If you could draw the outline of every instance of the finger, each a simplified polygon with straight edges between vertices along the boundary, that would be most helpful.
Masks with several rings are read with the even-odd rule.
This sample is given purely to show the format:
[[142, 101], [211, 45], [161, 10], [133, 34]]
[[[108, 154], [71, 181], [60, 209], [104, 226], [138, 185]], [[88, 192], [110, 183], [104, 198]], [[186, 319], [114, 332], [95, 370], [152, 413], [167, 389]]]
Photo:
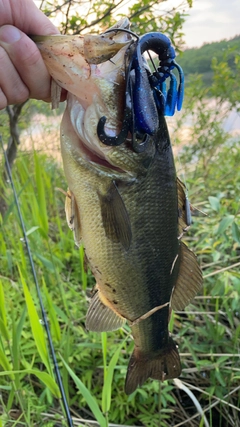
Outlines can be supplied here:
[[0, 110], [5, 108], [8, 104], [7, 99], [5, 95], [1, 89], [0, 90]]
[[1, 26], [7, 23], [13, 25], [18, 28], [22, 31], [27, 34], [44, 35], [49, 35], [59, 33], [57, 29], [45, 15], [40, 11], [32, 0], [26, 0], [8, 1], [2, 0], [4, 1], [0, 1], [0, 26]]
[[[15, 69], [15, 74], [12, 69], [9, 77], [1, 64], [1, 72], [2, 78], [5, 82], [4, 88], [5, 89], [5, 93], [8, 99], [14, 99], [14, 92], [17, 98], [17, 90], [23, 90], [23, 85], [27, 88], [29, 97], [37, 99], [46, 100], [50, 98], [50, 76], [39, 51], [37, 47], [33, 41], [18, 29], [9, 25], [7, 25], [0, 28], [0, 45], [6, 52]], [[10, 70], [10, 66], [8, 62], [7, 66], [7, 70]], [[10, 88], [14, 81], [14, 87]], [[18, 75], [18, 80], [16, 77], [16, 72]], [[7, 62], [6, 57], [5, 59], [5, 65]], [[5, 83], [7, 78], [8, 83]]]
[[24, 84], [15, 68], [10, 59], [6, 51], [0, 46], [0, 105], [0, 109], [6, 108], [5, 107], [10, 104], [23, 102], [29, 98], [29, 91], [25, 84]]

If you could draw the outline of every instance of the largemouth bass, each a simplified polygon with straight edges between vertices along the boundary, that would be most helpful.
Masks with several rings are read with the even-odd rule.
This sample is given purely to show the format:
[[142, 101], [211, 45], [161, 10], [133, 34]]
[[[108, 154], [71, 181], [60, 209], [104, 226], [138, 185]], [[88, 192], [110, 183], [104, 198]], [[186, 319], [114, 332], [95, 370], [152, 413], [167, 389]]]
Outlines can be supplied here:
[[[64, 169], [69, 188], [66, 203], [66, 211], [68, 223], [74, 234], [76, 244], [83, 242], [87, 261], [96, 280], [96, 288], [87, 313], [86, 328], [93, 331], [111, 331], [120, 328], [126, 320], [131, 326], [135, 347], [128, 366], [125, 388], [127, 394], [131, 393], [148, 378], [163, 380], [178, 377], [182, 371], [177, 347], [169, 333], [168, 326], [171, 309], [183, 309], [195, 296], [202, 284], [202, 275], [195, 256], [180, 239], [189, 224], [184, 186], [177, 178], [171, 145], [163, 110], [163, 104], [157, 79], [161, 72], [155, 73], [154, 83], [150, 82], [151, 74], [139, 48], [148, 46], [161, 50], [165, 63], [173, 63], [173, 51], [166, 38], [153, 33], [152, 38], [146, 37], [142, 42], [129, 31], [129, 23], [126, 19], [119, 22], [114, 29], [100, 36], [94, 36], [90, 41], [86, 37], [58, 36], [38, 38], [37, 42], [50, 73], [58, 85], [68, 90], [67, 106], [61, 124], [61, 146]], [[173, 103], [173, 93], [165, 100], [172, 113], [181, 96], [181, 87]], [[96, 55], [92, 50], [101, 41], [100, 53]]]

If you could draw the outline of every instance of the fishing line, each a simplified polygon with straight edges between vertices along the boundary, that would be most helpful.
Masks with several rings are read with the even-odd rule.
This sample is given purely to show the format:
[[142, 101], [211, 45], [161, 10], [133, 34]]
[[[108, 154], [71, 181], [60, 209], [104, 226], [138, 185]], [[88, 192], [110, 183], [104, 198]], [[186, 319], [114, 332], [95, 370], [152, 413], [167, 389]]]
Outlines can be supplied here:
[[50, 351], [54, 367], [55, 375], [56, 379], [60, 392], [68, 424], [69, 427], [74, 427], [66, 397], [65, 391], [63, 385], [57, 361], [53, 343], [52, 340], [49, 326], [48, 324], [46, 312], [44, 307], [40, 289], [37, 277], [33, 259], [31, 251], [26, 232], [25, 226], [22, 215], [18, 198], [14, 184], [12, 176], [11, 170], [7, 156], [4, 147], [1, 134], [0, 136], [0, 141], [2, 148], [4, 156], [6, 168], [9, 179], [12, 189], [14, 197], [15, 203], [16, 204], [22, 230], [27, 251], [32, 272], [40, 305], [43, 320], [43, 324], [45, 328], [50, 349]]
[[138, 42], [140, 38], [136, 33], [135, 33], [130, 30], [123, 28], [112, 28], [110, 29], [105, 31], [103, 34], [106, 34], [110, 32], [123, 32], [127, 33], [131, 35], [137, 39]]
[[154, 69], [156, 73], [157, 71], [157, 69], [155, 64], [149, 51], [148, 49], [147, 51], [148, 55]]

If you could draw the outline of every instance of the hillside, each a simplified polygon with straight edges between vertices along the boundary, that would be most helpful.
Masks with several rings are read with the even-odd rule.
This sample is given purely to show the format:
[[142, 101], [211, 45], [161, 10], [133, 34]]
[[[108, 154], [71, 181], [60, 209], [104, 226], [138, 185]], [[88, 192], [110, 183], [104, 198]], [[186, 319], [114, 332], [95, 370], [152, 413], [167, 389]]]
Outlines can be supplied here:
[[230, 40], [224, 40], [217, 42], [206, 44], [199, 48], [194, 48], [188, 49], [183, 52], [178, 56], [177, 61], [184, 71], [186, 77], [190, 74], [197, 73], [203, 75], [203, 80], [208, 84], [210, 83], [212, 75], [211, 64], [214, 57], [219, 61], [226, 59], [226, 54], [228, 63], [231, 68], [235, 68], [234, 60], [236, 53], [240, 53], [240, 35], [239, 35]]

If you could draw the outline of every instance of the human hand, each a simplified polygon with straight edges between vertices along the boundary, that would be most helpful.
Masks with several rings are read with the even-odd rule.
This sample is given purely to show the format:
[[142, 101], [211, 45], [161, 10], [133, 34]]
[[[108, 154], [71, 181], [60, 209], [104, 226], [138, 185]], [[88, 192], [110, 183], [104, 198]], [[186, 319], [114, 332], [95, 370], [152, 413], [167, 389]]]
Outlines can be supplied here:
[[36, 6], [32, 0], [0, 0], [0, 110], [11, 104], [21, 103], [30, 98], [40, 99], [46, 101], [50, 101], [50, 83], [51, 79], [40, 53], [35, 44], [26, 34], [33, 35], [45, 35], [58, 34], [58, 30], [50, 21]]

